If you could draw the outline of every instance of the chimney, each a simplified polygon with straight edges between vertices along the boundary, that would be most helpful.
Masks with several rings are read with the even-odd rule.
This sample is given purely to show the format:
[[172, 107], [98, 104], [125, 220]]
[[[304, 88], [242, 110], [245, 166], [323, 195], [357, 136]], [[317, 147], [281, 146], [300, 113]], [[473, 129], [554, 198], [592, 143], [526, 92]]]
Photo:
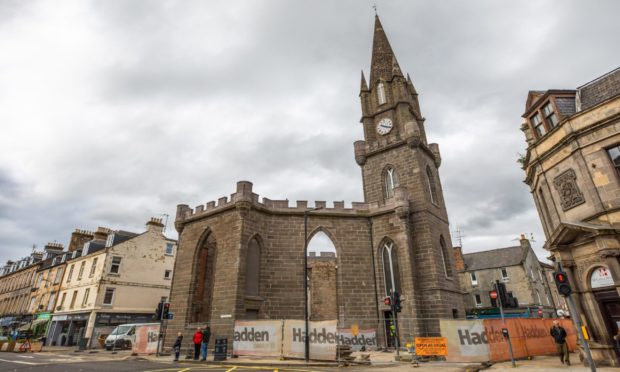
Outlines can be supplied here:
[[81, 250], [85, 243], [93, 239], [93, 233], [85, 230], [76, 229], [72, 234], [68, 248], [68, 252], [72, 252], [76, 250]]
[[[56, 255], [60, 254], [63, 250], [64, 248], [63, 244], [54, 242], [50, 242], [44, 247], [44, 251], [52, 255]], [[50, 257], [49, 254], [48, 257]]]
[[531, 249], [530, 241], [525, 237], [525, 234], [521, 234], [520, 237], [520, 244], [523, 249]]
[[108, 228], [102, 227], [98, 227], [94, 234], [93, 233], [94, 240], [101, 240], [106, 241], [108, 236], [108, 234], [112, 231]]
[[146, 228], [148, 232], [152, 231], [158, 233], [163, 234], [163, 231], [164, 225], [161, 218], [156, 218], [152, 217], [146, 224]]
[[453, 246], [453, 251], [455, 266], [456, 270], [460, 272], [465, 270], [465, 264], [463, 255], [462, 251], [462, 247], [458, 246], [454, 247]]

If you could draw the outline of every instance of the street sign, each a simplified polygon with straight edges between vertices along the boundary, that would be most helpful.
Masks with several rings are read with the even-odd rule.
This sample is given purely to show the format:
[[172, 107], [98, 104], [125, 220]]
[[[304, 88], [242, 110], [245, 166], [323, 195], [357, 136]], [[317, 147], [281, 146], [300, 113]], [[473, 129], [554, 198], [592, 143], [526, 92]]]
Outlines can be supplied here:
[[491, 290], [493, 291], [489, 291], [489, 295], [491, 299], [497, 299], [498, 295], [496, 290]]
[[167, 319], [169, 320], [173, 320], [174, 314], [175, 313], [168, 313]]

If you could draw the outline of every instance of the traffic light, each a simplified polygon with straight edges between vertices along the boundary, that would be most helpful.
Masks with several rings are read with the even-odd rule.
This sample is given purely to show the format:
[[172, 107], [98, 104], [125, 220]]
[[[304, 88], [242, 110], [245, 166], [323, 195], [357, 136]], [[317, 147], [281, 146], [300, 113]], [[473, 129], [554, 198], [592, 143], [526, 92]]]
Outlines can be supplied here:
[[572, 292], [572, 289], [568, 280], [567, 274], [564, 272], [560, 271], [554, 273], [554, 278], [559, 294], [560, 294], [565, 297], [569, 296]]
[[155, 318], [157, 320], [161, 320], [162, 318], [163, 311], [163, 307], [164, 303], [163, 302], [159, 302], [158, 305], [156, 309]]
[[394, 308], [395, 312], [401, 312], [402, 308], [401, 307], [401, 296], [399, 292], [393, 292], [392, 297], [393, 295], [393, 300]]
[[497, 288], [497, 298], [499, 299], [501, 307], [508, 307], [511, 305], [508, 299], [505, 283], [503, 283], [498, 281], [496, 282]]
[[164, 303], [163, 306], [162, 319], [168, 319], [169, 317], [170, 307], [170, 303]]
[[384, 304], [388, 306], [391, 306], [391, 298], [388, 296], [384, 298]]

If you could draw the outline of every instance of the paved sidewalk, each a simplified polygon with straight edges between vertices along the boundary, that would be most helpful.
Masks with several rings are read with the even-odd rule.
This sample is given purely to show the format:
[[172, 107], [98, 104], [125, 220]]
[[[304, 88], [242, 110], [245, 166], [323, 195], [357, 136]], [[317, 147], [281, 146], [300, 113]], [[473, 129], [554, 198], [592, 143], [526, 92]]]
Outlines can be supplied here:
[[[575, 353], [571, 353], [570, 357], [572, 365], [568, 366], [561, 363], [558, 356], [541, 356], [535, 357], [531, 360], [517, 360], [516, 363], [517, 368], [512, 368], [511, 361], [493, 364], [488, 371], [515, 371], [516, 369], [526, 371], [568, 371], [573, 372], [590, 371], [590, 367], [584, 367], [579, 358], [579, 354]], [[602, 372], [618, 372], [620, 369], [612, 367], [597, 367], [597, 371]]]

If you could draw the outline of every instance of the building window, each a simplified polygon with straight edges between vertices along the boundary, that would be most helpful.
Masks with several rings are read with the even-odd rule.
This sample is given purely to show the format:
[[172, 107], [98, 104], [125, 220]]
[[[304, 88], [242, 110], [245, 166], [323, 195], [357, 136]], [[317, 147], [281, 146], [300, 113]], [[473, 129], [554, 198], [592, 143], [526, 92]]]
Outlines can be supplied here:
[[165, 273], [164, 278], [167, 279], [171, 279], [172, 275], [172, 270], [165, 270]]
[[538, 289], [535, 290], [537, 298], [537, 303], [538, 305], [542, 305], [542, 303], [539, 291]]
[[542, 270], [538, 270], [538, 275], [541, 282], [543, 281], [543, 274]]
[[37, 280], [36, 288], [40, 288], [41, 283], [43, 278], [43, 273], [39, 273]]
[[387, 101], [386, 96], [385, 87], [383, 83], [379, 83], [377, 87], [377, 91], [378, 101], [379, 105], [385, 104]]
[[35, 303], [36, 299], [36, 296], [32, 296], [34, 297], [31, 297], [31, 299], [29, 307], [29, 312], [34, 312], [35, 309], [34, 308]]
[[507, 268], [500, 268], [501, 276], [502, 281], [506, 282], [509, 281], [509, 277], [508, 275]]
[[74, 268], [75, 264], [72, 264], [70, 267], [67, 279], [67, 283], [71, 281], [72, 275]]
[[66, 294], [68, 293], [64, 292], [63, 292], [61, 300], [59, 307], [62, 309], [62, 308], [64, 305], [65, 300], [66, 298]]
[[384, 280], [387, 297], [394, 291], [400, 293], [400, 284], [399, 273], [397, 263], [397, 252], [396, 248], [392, 242], [386, 242], [383, 246], [382, 257], [384, 273]]
[[453, 319], [457, 319], [458, 317], [458, 309], [454, 308], [453, 307], [452, 312]]
[[475, 294], [474, 296], [475, 306], [478, 307], [482, 307], [482, 300], [480, 294]]
[[550, 128], [554, 128], [557, 125], [558, 121], [556, 114], [555, 115], [551, 101], [544, 106], [543, 107], [543, 113], [548, 124]]
[[440, 244], [443, 262], [444, 266], [444, 270], [446, 277], [451, 278], [453, 275], [452, 268], [450, 264], [449, 257], [449, 253], [446, 246], [443, 236], [440, 236]]
[[82, 307], [86, 307], [90, 291], [90, 288], [87, 288], [85, 291], [84, 297], [83, 298]]
[[56, 275], [54, 280], [54, 284], [58, 284], [61, 280], [63, 271], [63, 267], [59, 267], [58, 269], [57, 267]]
[[78, 280], [82, 280], [81, 279], [83, 275], [84, 270], [86, 262], [87, 261], [82, 261], [80, 267], [78, 274]]
[[259, 296], [260, 284], [260, 246], [256, 238], [253, 238], [248, 245], [248, 248], [246, 258], [246, 268], [245, 272], [246, 276], [245, 281], [245, 296]]
[[617, 172], [620, 173], [620, 145], [618, 146], [612, 147], [607, 149], [607, 152]]
[[90, 272], [89, 277], [93, 277], [95, 273], [96, 269], [97, 261], [98, 261], [98, 257], [95, 257], [92, 263]]
[[470, 277], [472, 285], [473, 286], [479, 285], [478, 284], [477, 276], [475, 271], [471, 271], [473, 272], [470, 272]]
[[74, 292], [73, 290], [72, 298], [70, 304], [70, 309], [73, 309], [75, 305], [76, 300], [78, 291], [76, 289]]
[[537, 281], [536, 280], [536, 277], [532, 268], [530, 266], [530, 274], [533, 282]]
[[397, 174], [394, 168], [390, 166], [386, 168], [384, 176], [385, 180], [385, 188], [386, 198], [390, 198], [394, 196], [394, 189], [399, 186], [399, 182]]
[[436, 185], [433, 174], [429, 166], [427, 166], [426, 169], [427, 179], [429, 191], [431, 198], [431, 202], [434, 204], [438, 204], [438, 199], [437, 194]]
[[115, 290], [115, 288], [106, 288], [105, 295], [104, 294], [103, 304], [106, 305], [110, 305], [112, 304]]
[[165, 253], [167, 255], [172, 256], [174, 251], [174, 244], [172, 243], [168, 243], [166, 244]]
[[107, 236], [106, 243], [106, 247], [111, 247], [113, 245], [114, 241], [114, 235], [115, 234], [111, 233]]
[[539, 113], [536, 113], [535, 115], [530, 118], [532, 125], [533, 126], [538, 137], [539, 138], [545, 135], [546, 134], [546, 130], [542, 121]]
[[117, 274], [118, 274], [120, 270], [120, 266], [122, 258], [117, 256], [116, 256], [114, 258], [113, 256], [111, 267], [110, 269], [110, 273]]
[[53, 310], [56, 294], [56, 292], [52, 292], [51, 291], [49, 300], [48, 302], [47, 311], [51, 311]]

